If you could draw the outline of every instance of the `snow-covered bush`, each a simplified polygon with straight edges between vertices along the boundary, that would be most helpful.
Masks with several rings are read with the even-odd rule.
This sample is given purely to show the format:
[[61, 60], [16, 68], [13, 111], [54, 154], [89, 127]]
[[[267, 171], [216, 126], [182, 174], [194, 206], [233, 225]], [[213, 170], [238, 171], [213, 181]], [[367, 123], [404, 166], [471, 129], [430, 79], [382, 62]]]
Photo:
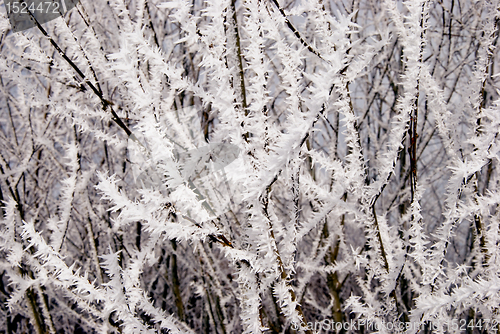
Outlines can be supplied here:
[[303, 0], [128, 0], [82, 1], [63, 16], [24, 31], [12, 32], [3, 4], [0, 15], [0, 333], [129, 333], [150, 332], [171, 333], [418, 332], [497, 332], [500, 319], [500, 227], [499, 160], [500, 102], [497, 90], [499, 3], [494, 1], [450, 0], [433, 1]]

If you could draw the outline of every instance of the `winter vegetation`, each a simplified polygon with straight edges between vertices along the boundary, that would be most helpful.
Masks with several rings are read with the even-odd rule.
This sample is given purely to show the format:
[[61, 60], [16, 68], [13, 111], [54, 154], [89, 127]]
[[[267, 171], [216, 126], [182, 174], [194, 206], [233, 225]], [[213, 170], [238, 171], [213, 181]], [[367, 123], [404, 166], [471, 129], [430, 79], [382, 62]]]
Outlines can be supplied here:
[[[43, 23], [30, 14], [31, 28], [16, 32], [10, 25], [6, 2], [0, 8], [0, 333], [497, 333], [500, 328], [500, 113], [498, 44], [500, 3], [492, 0], [171, 0], [82, 0], [64, 15]], [[356, 327], [334, 326], [351, 321]]]

